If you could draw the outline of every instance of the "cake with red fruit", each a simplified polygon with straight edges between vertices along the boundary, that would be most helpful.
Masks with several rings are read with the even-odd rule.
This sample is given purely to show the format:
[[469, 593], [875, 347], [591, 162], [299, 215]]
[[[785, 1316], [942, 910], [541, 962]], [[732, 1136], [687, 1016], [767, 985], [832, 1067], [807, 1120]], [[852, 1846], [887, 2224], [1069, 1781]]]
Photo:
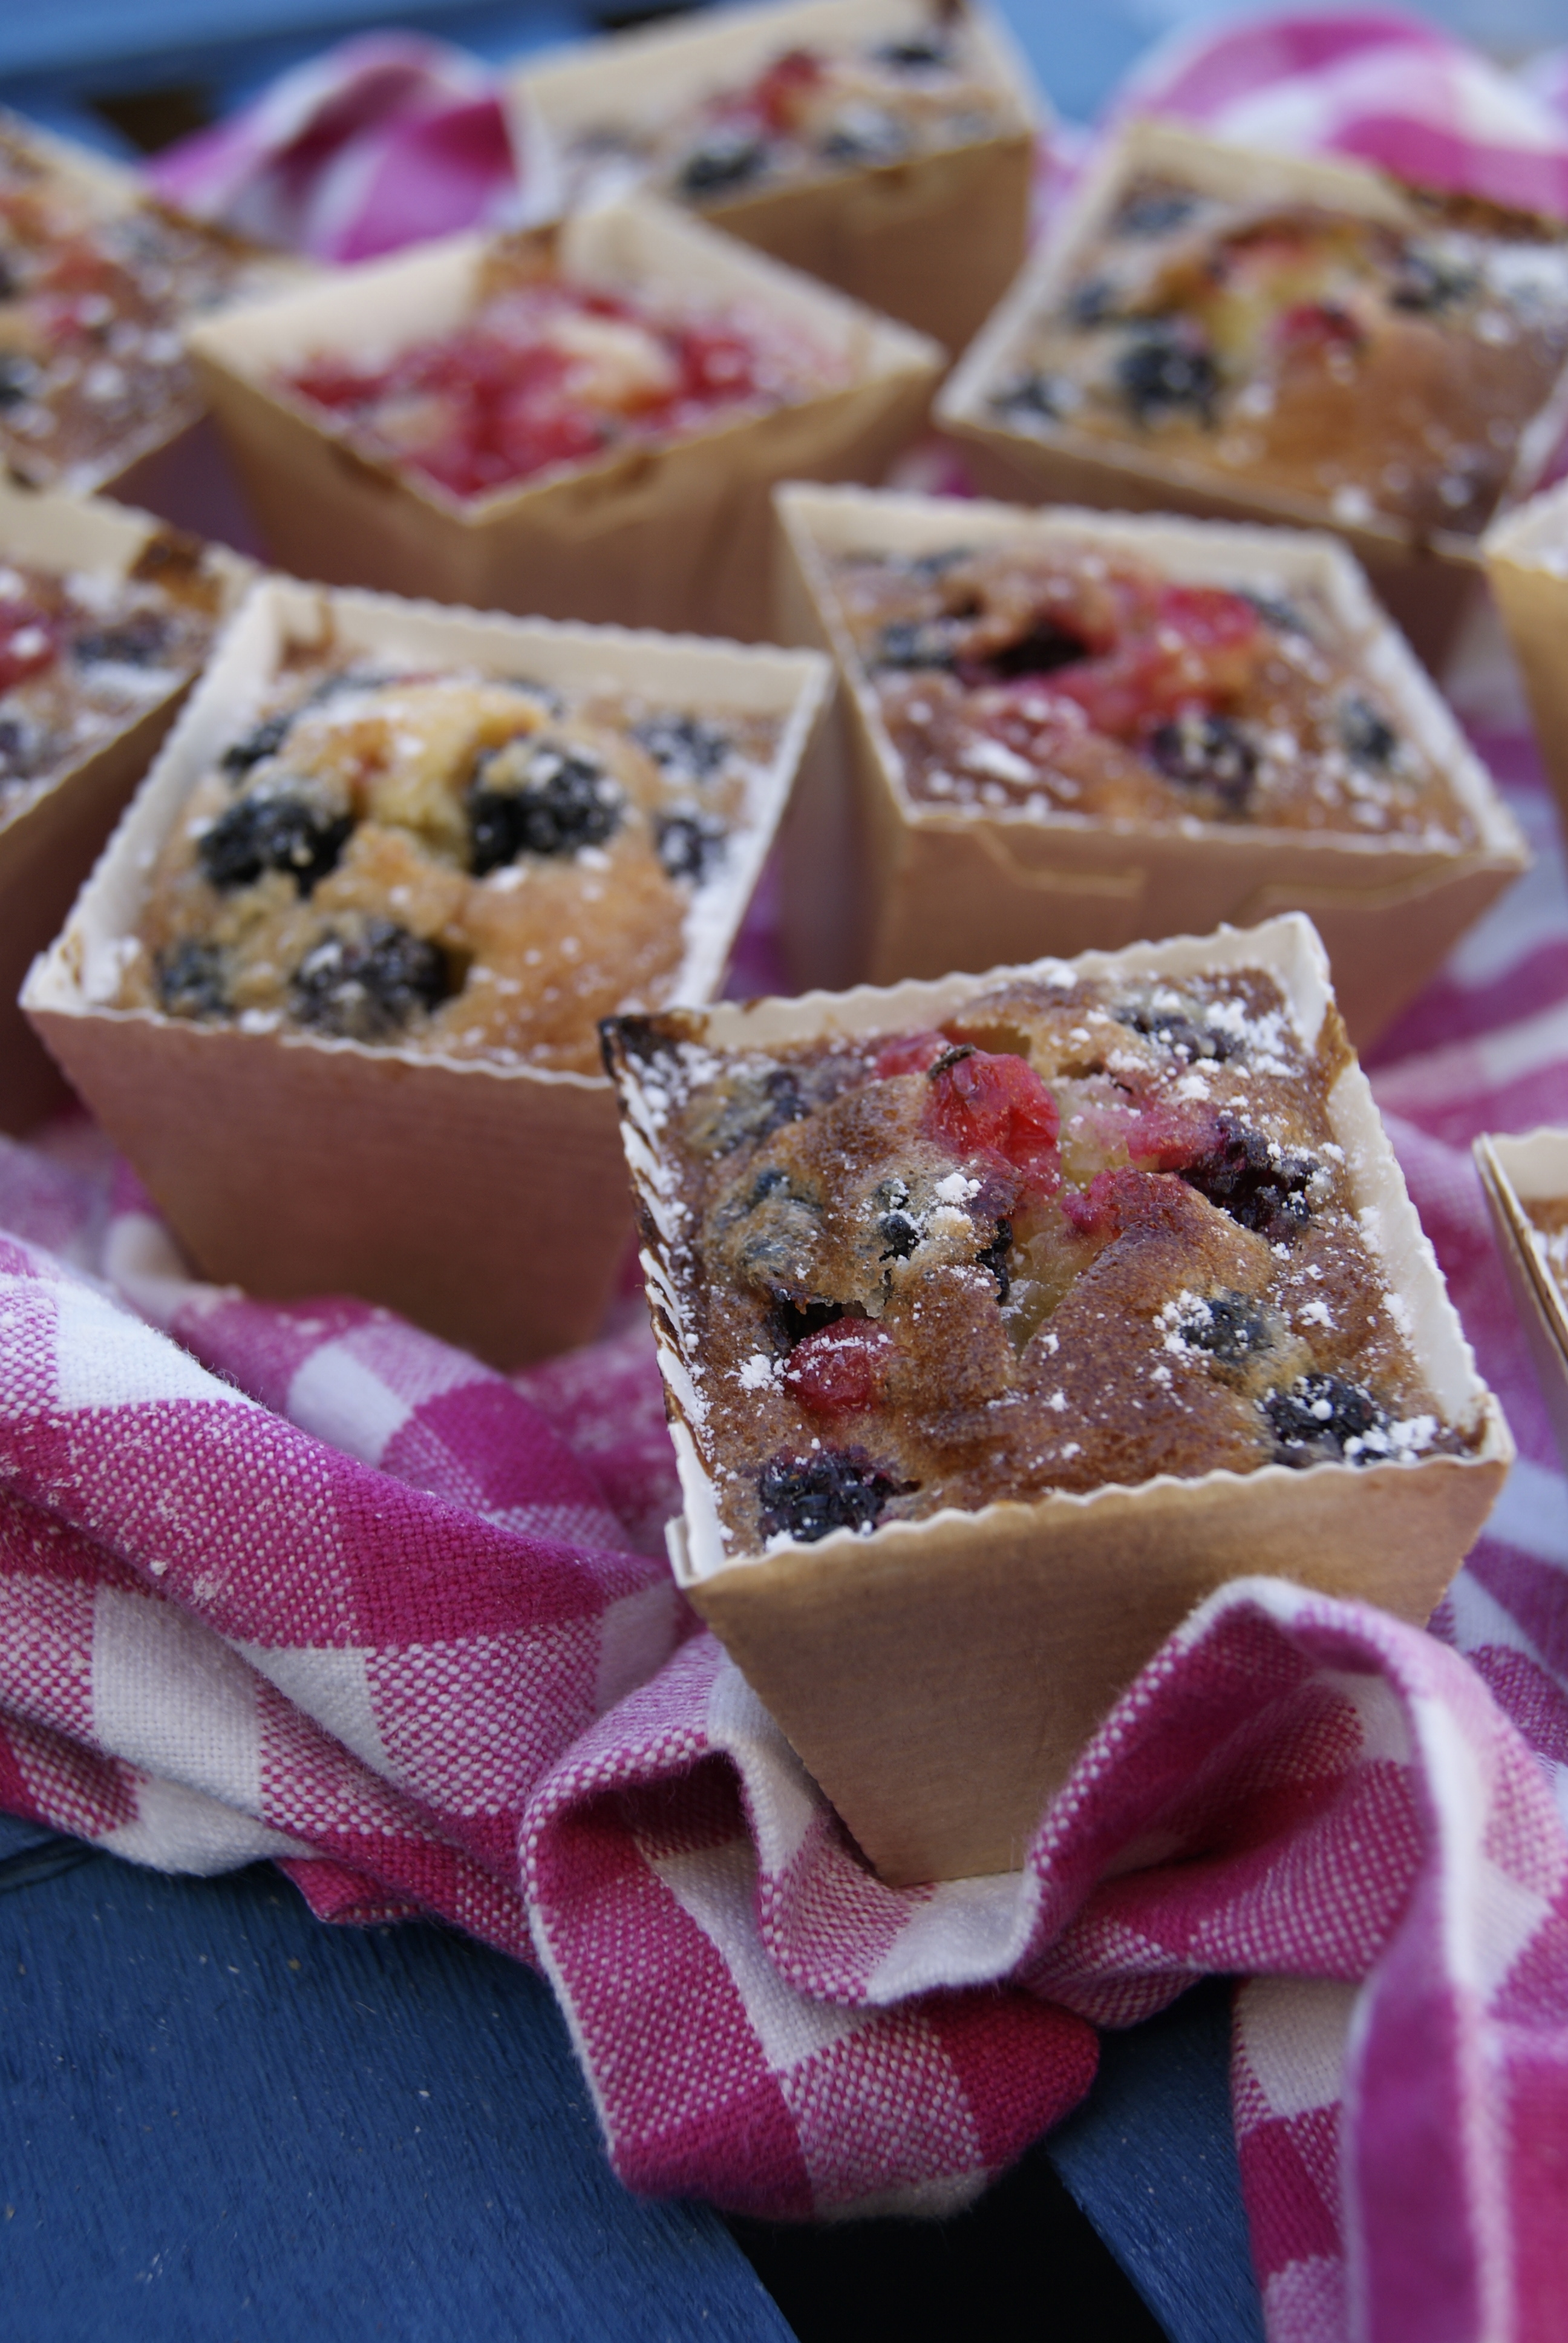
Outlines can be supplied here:
[[669, 444], [838, 388], [847, 377], [841, 360], [756, 302], [642, 297], [576, 280], [549, 263], [536, 238], [498, 243], [485, 256], [468, 316], [448, 334], [407, 341], [385, 357], [324, 350], [278, 376], [276, 387], [308, 407], [363, 454], [398, 468], [453, 498], [465, 502], [598, 463], [618, 448]]
[[653, 1292], [688, 1396], [681, 1408], [711, 1484], [726, 1559], [1012, 1500], [1284, 1465], [1402, 1463], [1471, 1452], [1478, 1425], [1446, 1416], [1414, 1354], [1409, 1311], [1368, 1239], [1352, 1166], [1330, 1111], [1331, 1093], [1353, 1060], [1331, 1007], [1310, 1047], [1269, 968], [1231, 964], [1181, 976], [1082, 974], [1063, 963], [972, 990], [958, 1012], [924, 1030], [838, 1032], [767, 1049], [725, 1048], [681, 1014], [609, 1024], [606, 1045], [641, 1137], [632, 1154], [666, 1223]]
[[1352, 170], [1337, 200], [1332, 166], [1284, 165], [1141, 126], [1129, 134], [1104, 194], [1084, 197], [1084, 208], [988, 351], [984, 377], [970, 385], [970, 414], [1020, 439], [1058, 440], [1194, 478], [1201, 472], [1237, 496], [1280, 499], [1295, 513], [1318, 508], [1340, 526], [1391, 531], [1417, 546], [1438, 537], [1473, 541], [1511, 489], [1551, 452], [1542, 429], [1568, 361], [1568, 241], [1562, 225], [1461, 196], [1409, 187]]
[[170, 211], [127, 186], [120, 189], [91, 157], [78, 172], [68, 155], [35, 136], [18, 120], [0, 116], [0, 452], [13, 475], [36, 486], [82, 492], [98, 487], [196, 420], [205, 404], [182, 342], [185, 322], [276, 276], [281, 266], [236, 239]]
[[907, 166], [927, 156], [993, 137], [1014, 126], [1015, 114], [960, 12], [948, 9], [900, 28], [800, 38], [779, 47], [758, 67], [734, 80], [713, 79], [698, 94], [629, 118], [611, 116], [584, 124], [567, 143], [562, 159], [569, 197], [581, 202], [608, 184], [618, 193], [629, 176], [651, 178], [670, 199], [706, 208], [808, 180], [890, 165]]
[[1033, 534], [971, 548], [960, 542], [915, 555], [841, 553], [828, 565], [831, 588], [914, 803], [960, 811], [999, 810], [1121, 825], [1251, 824], [1293, 831], [1333, 831], [1450, 849], [1474, 845], [1477, 821], [1385, 688], [1368, 672], [1363, 646], [1319, 592], [1268, 590], [1262, 580], [1223, 586], [1176, 576], [1111, 543]]
[[125, 575], [53, 570], [35, 562], [0, 560], [0, 825], [14, 818], [36, 797], [186, 684], [206, 660], [220, 610], [224, 582], [204, 558], [204, 548], [168, 531], [151, 536]]

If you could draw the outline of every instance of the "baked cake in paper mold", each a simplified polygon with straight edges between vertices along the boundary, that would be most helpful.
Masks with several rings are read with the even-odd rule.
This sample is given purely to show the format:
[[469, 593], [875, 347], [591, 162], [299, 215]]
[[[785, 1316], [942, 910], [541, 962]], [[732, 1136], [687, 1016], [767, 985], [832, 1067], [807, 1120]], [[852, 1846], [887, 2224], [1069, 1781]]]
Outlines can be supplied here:
[[[1117, 1694], [1198, 1599], [1229, 1578], [1261, 1570], [1426, 1620], [1486, 1516], [1513, 1455], [1505, 1423], [1480, 1377], [1332, 1004], [1325, 958], [1307, 920], [1291, 916], [1262, 926], [936, 982], [721, 1008], [607, 1028], [646, 1238], [645, 1267], [685, 1503], [669, 1537], [677, 1580], [723, 1641], [880, 1872], [896, 1881], [965, 1875], [1015, 1865], [1048, 1795]], [[746, 1126], [776, 1149], [805, 1127], [768, 1067], [785, 1070], [925, 1039], [985, 1013], [994, 1040], [1009, 990], [1085, 984], [1182, 1004], [1188, 993], [1268, 992], [1287, 1057], [1320, 1065], [1341, 1212], [1366, 1252], [1366, 1301], [1426, 1394], [1408, 1439], [1365, 1405], [1311, 1370], [1264, 1412], [1271, 1428], [1249, 1468], [1187, 1466], [1139, 1480], [1133, 1450], [1114, 1479], [957, 1506], [941, 1503], [941, 1480], [913, 1495], [878, 1450], [876, 1403], [846, 1389], [806, 1295], [779, 1364], [763, 1353], [752, 1404], [761, 1419], [769, 1384], [808, 1346], [822, 1430], [792, 1461], [763, 1460], [799, 1526], [746, 1532], [730, 1497], [691, 1280], [704, 1227], [683, 1172], [677, 1060], [705, 1082], [739, 1063], [781, 1114]], [[1212, 1238], [1291, 1253], [1292, 1218], [1314, 1209], [1311, 1172], [1295, 1181], [1292, 1151], [1227, 1126], [1216, 1155], [1254, 1164], [1261, 1186], [1208, 1182], [1241, 1212], [1194, 1202], [1189, 1177], [1154, 1179], [1151, 1208], [1199, 1229], [1194, 1263]], [[972, 1316], [1005, 1288], [1003, 1228], [980, 1189], [994, 1171], [982, 1151], [923, 1198], [928, 1164], [910, 1162], [901, 1210], [920, 1233], [889, 1256], [905, 1262], [986, 1205], [969, 1262], [936, 1265]], [[1169, 1375], [1168, 1335], [1193, 1369], [1248, 1382], [1251, 1308], [1203, 1312], [1177, 1272], [1161, 1322], [1138, 1338]], [[1006, 1111], [1020, 1195], [1044, 1160], [1015, 1057]], [[935, 1332], [958, 1404], [985, 1332], [949, 1329], [940, 1312]], [[1211, 1071], [1201, 1033], [1171, 1031], [1185, 1056], [1174, 1097], [1187, 1099]], [[758, 1202], [763, 1215], [782, 1213], [797, 1184], [768, 1162]], [[1050, 1414], [1061, 1479], [1071, 1483], [1072, 1403]], [[931, 1082], [977, 1053], [962, 1041], [924, 1069]], [[1115, 1174], [1081, 1206], [1092, 1217], [1118, 1192]], [[1280, 1226], [1250, 1223], [1266, 1187]], [[847, 1109], [873, 1132], [880, 1106]], [[851, 1459], [829, 1492], [834, 1453]]]
[[[193, 330], [189, 344], [269, 545], [294, 574], [524, 613], [755, 639], [767, 632], [768, 489], [780, 477], [873, 478], [921, 423], [941, 362], [937, 345], [646, 196], [506, 237], [466, 235], [336, 272], [331, 281], [228, 313]], [[530, 273], [676, 315], [766, 318], [769, 337], [797, 338], [805, 376], [820, 367], [817, 395], [749, 402], [663, 439], [636, 437], [477, 497], [460, 497], [357, 439], [353, 427], [288, 388], [286, 377], [327, 359], [377, 363], [467, 328], [500, 271], [508, 281]]]
[[[477, 997], [477, 968], [505, 977], [488, 990], [527, 1002], [533, 962], [506, 959], [514, 907], [550, 932], [564, 885], [587, 927], [537, 968], [539, 996], [604, 933], [619, 894], [637, 905], [652, 890], [678, 923], [678, 951], [660, 961], [656, 997], [699, 1001], [716, 990], [799, 763], [810, 750], [830, 675], [819, 655], [477, 614], [267, 578], [254, 589], [51, 950], [32, 970], [24, 1004], [55, 1056], [136, 1168], [202, 1272], [266, 1295], [346, 1289], [386, 1303], [504, 1365], [588, 1338], [598, 1325], [630, 1224], [612, 1096], [592, 1049], [596, 999], [584, 995], [579, 1047], [486, 1046], [484, 1033], [437, 1030], [442, 994], [425, 983], [428, 959], [449, 998]], [[769, 744], [765, 757], [722, 767], [732, 806], [722, 845], [671, 875], [651, 846], [658, 760], [570, 711], [598, 696], [628, 702], [629, 719], [669, 712], [719, 732], [728, 720]], [[152, 981], [139, 939], [173, 871], [189, 880], [186, 910], [209, 904], [221, 955], [231, 952], [230, 913], [297, 952], [267, 1007], [203, 996], [183, 927]], [[327, 686], [292, 718], [309, 743], [308, 771], [290, 777], [288, 739], [261, 729], [291, 654]], [[499, 923], [494, 965], [442, 923]], [[323, 793], [350, 769], [356, 822], [338, 819]], [[673, 790], [693, 823], [710, 824], [696, 775]]]
[[[1363, 1044], [1415, 994], [1456, 940], [1530, 861], [1523, 832], [1345, 547], [1318, 532], [789, 484], [778, 492], [780, 632], [831, 649], [844, 681], [834, 736], [840, 777], [831, 789], [799, 794], [786, 834], [784, 916], [794, 965], [804, 981], [929, 976], [1049, 949], [1064, 953], [1305, 909], [1320, 925], [1352, 1037]], [[1079, 600], [1131, 587], [1151, 605], [1109, 648], [1072, 637], [1073, 613], [1050, 599], [1051, 564], [1089, 581]], [[894, 588], [957, 611], [903, 628], [890, 653], [847, 598], [859, 556], [872, 588], [882, 560]], [[970, 773], [936, 728], [970, 722], [979, 734]], [[1102, 749], [1093, 719], [1111, 685], [1119, 707]], [[940, 764], [938, 790], [918, 760]]]
[[1410, 187], [1352, 160], [1267, 155], [1222, 145], [1172, 123], [1130, 121], [1108, 146], [941, 394], [937, 419], [960, 438], [989, 488], [1068, 501], [1168, 508], [1334, 528], [1352, 546], [1429, 665], [1440, 659], [1466, 602], [1486, 524], [1533, 489], [1568, 422], [1568, 240], [1561, 225]]
[[215, 634], [254, 576], [253, 565], [222, 548], [206, 547], [118, 504], [18, 488], [0, 480], [0, 1128], [20, 1131], [65, 1101], [59, 1078], [15, 1003], [28, 963], [53, 938], [136, 784], [140, 780], [206, 658]]
[[1482, 542], [1486, 573], [1523, 679], [1540, 751], [1556, 798], [1560, 822], [1568, 835], [1568, 667], [1563, 653], [1568, 639], [1568, 478], [1555, 483], [1494, 523]]
[[1543, 1127], [1527, 1134], [1484, 1134], [1474, 1142], [1474, 1151], [1512, 1292], [1560, 1451], [1568, 1467], [1568, 1129]]
[[978, 330], [1025, 256], [1036, 156], [1048, 112], [1005, 23], [981, 5], [930, 5], [929, 0], [786, 0], [786, 5], [707, 11], [699, 20], [654, 25], [523, 63], [507, 85], [521, 150], [541, 159], [536, 204], [540, 213], [643, 186], [699, 210], [710, 222], [931, 335], [954, 353]]

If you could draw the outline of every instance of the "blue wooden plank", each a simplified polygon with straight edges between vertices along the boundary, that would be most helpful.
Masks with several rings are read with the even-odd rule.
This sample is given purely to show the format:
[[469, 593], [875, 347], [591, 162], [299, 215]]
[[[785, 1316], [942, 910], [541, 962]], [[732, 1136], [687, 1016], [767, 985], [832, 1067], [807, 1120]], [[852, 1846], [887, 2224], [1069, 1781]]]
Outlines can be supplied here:
[[1175, 2343], [1263, 2343], [1263, 2328], [1242, 2204], [1229, 2096], [1230, 1986], [1222, 1979], [1197, 1986], [1163, 2015], [1130, 2032], [1105, 2034], [1096, 2084], [1084, 2106], [1047, 2138], [1045, 2151], [1072, 2195]]
[[96, 1856], [0, 1902], [0, 2328], [28, 2343], [209, 2343], [329, 2336], [335, 2343], [423, 2343], [455, 2333], [467, 2343], [788, 2343], [789, 2328], [721, 2222], [705, 2207], [634, 2200], [609, 2174], [588, 2099], [548, 1989], [514, 1964], [430, 1926], [363, 1932], [322, 1928], [270, 1869], [206, 1882], [177, 1881]]

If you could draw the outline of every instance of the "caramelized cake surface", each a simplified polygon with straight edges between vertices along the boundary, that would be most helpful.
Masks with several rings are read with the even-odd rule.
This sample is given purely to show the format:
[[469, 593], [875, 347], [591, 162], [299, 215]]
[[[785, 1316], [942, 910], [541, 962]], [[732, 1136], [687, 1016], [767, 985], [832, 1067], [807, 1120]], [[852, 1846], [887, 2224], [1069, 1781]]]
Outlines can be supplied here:
[[1457, 848], [1476, 842], [1475, 820], [1366, 668], [1363, 653], [1321, 597], [1274, 587], [1189, 583], [1116, 548], [1024, 538], [976, 550], [959, 545], [919, 557], [843, 554], [830, 563], [830, 584], [915, 802], [962, 812], [1008, 810], [1141, 826], [1241, 823]]
[[701, 921], [728, 901], [737, 832], [756, 820], [755, 793], [780, 743], [780, 718], [656, 705], [608, 684], [569, 695], [526, 680], [470, 671], [395, 670], [316, 649], [286, 659], [253, 718], [194, 789], [165, 845], [120, 989], [120, 1003], [184, 1017], [569, 1071], [598, 1071], [597, 1021], [616, 1010], [666, 1001]]
[[1033, 321], [988, 403], [994, 417], [1019, 432], [1057, 427], [1201, 463], [1247, 487], [1281, 490], [1325, 505], [1344, 524], [1390, 520], [1418, 538], [1442, 529], [1473, 537], [1486, 526], [1511, 476], [1525, 427], [1544, 405], [1568, 358], [1568, 246], [1558, 226], [1461, 197], [1412, 196], [1420, 216], [1407, 228], [1307, 204], [1251, 203], [1205, 193], [1171, 176], [1134, 177], [1109, 222], [1082, 254], [1060, 297]]
[[609, 1048], [652, 1135], [658, 1191], [673, 1226], [667, 1262], [681, 1355], [697, 1397], [694, 1430], [731, 1554], [1009, 1499], [1281, 1464], [1405, 1461], [1473, 1445], [1473, 1431], [1443, 1423], [1406, 1338], [1407, 1311], [1366, 1241], [1326, 1101], [1350, 1052], [1332, 1012], [1314, 1051], [1304, 1048], [1272, 976], [1244, 969], [1167, 981], [1079, 979], [1064, 968], [1060, 982], [1020, 978], [972, 999], [939, 1030], [793, 1044], [764, 1052], [713, 1050], [677, 1016], [611, 1026]]

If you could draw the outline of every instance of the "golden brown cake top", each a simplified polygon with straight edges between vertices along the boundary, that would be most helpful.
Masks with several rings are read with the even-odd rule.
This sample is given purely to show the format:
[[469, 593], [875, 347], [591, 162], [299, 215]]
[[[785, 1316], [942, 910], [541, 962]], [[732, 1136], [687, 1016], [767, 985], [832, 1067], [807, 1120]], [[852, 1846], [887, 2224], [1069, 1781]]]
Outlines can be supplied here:
[[1133, 178], [1111, 218], [1078, 256], [1064, 290], [1034, 320], [988, 396], [991, 416], [1018, 432], [1070, 430], [1212, 469], [1238, 489], [1276, 490], [1325, 508], [1342, 524], [1389, 521], [1419, 538], [1443, 530], [1473, 537], [1486, 526], [1512, 474], [1524, 429], [1545, 404], [1568, 359], [1568, 248], [1561, 227], [1457, 197], [1417, 197], [1418, 221], [1407, 228], [1307, 203], [1251, 202], [1209, 194], [1170, 176]]
[[160, 856], [120, 991], [120, 1003], [254, 1031], [284, 1030], [504, 1065], [597, 1072], [597, 1021], [615, 1010], [667, 1001], [702, 922], [727, 918], [735, 887], [731, 866], [780, 739], [782, 719], [719, 708], [664, 707], [608, 683], [568, 694], [522, 678], [402, 668], [316, 647], [297, 649], [182, 809]]
[[1475, 843], [1475, 820], [1367, 663], [1366, 649], [1319, 595], [1257, 578], [1223, 586], [1194, 582], [1107, 544], [1025, 536], [976, 550], [955, 544], [918, 557], [846, 553], [829, 563], [830, 586], [915, 802], [955, 812], [1000, 813], [1161, 828], [1217, 822], [1391, 840], [1442, 850]]
[[1366, 1239], [1327, 1099], [1350, 1054], [1332, 1011], [1315, 1049], [1305, 1048], [1272, 976], [1249, 969], [1184, 978], [1080, 979], [1064, 967], [1060, 982], [1026, 976], [981, 993], [937, 1030], [797, 1043], [767, 1051], [718, 1049], [680, 1016], [611, 1024], [606, 1047], [657, 1159], [647, 1177], [668, 1231], [660, 1269], [692, 1397], [693, 1429], [731, 1554], [1013, 1498], [1270, 1465], [1401, 1460], [1463, 1448], [1473, 1431], [1444, 1423], [1407, 1341], [1408, 1311]]

